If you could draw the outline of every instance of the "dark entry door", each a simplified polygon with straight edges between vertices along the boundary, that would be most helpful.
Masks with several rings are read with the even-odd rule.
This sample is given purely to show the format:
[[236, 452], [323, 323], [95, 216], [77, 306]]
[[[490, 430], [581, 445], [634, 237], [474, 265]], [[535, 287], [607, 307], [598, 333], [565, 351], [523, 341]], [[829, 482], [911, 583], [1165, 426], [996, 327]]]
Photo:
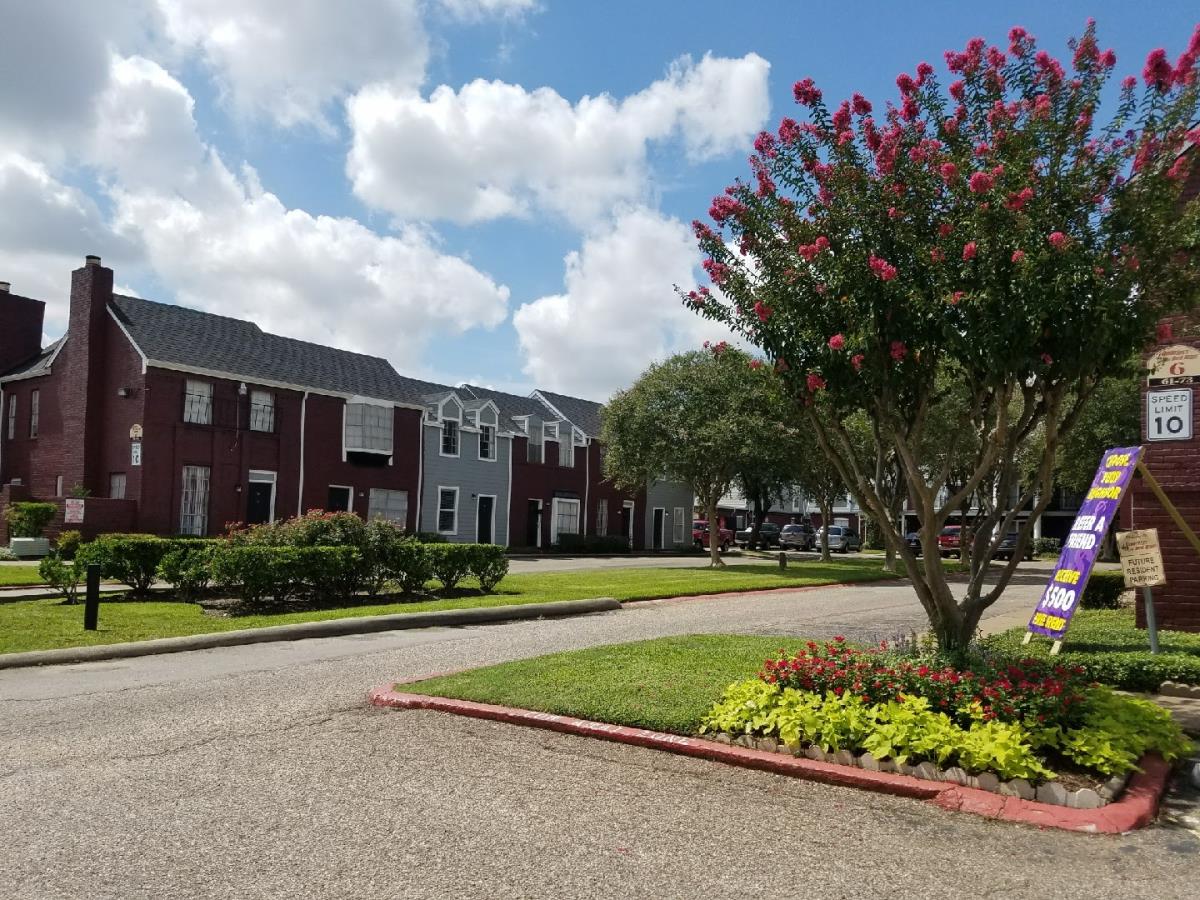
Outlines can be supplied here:
[[541, 501], [537, 500], [529, 500], [527, 511], [527, 525], [526, 546], [533, 547], [540, 547], [540, 526], [542, 507]]
[[664, 545], [664, 522], [665, 510], [662, 508], [656, 508], [653, 512], [653, 550], [662, 550]]
[[272, 495], [274, 490], [274, 484], [262, 482], [251, 482], [248, 487], [247, 513], [246, 520], [248, 524], [260, 524], [269, 522], [271, 518]]
[[480, 496], [478, 500], [477, 517], [477, 542], [481, 544], [489, 544], [493, 542], [493, 515], [495, 498], [488, 496]]

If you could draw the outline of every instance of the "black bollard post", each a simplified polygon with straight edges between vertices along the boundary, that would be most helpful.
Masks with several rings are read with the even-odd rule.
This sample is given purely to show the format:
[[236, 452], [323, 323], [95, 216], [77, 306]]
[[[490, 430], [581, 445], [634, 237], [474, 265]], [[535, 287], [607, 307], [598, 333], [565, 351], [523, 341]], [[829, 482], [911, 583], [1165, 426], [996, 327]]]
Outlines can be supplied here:
[[100, 596], [99, 588], [100, 584], [100, 566], [96, 564], [88, 564], [87, 569], [85, 606], [84, 617], [84, 630], [97, 630], [98, 624], [98, 611]]
[[787, 569], [787, 559], [786, 552], [781, 549], [778, 555], [778, 562], [780, 569]]

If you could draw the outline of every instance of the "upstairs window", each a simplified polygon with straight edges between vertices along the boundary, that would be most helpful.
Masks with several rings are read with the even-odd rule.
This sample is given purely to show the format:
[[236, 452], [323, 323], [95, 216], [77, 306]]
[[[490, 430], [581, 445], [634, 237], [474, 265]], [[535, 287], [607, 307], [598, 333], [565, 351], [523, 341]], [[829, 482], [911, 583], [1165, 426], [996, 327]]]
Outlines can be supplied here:
[[29, 438], [37, 438], [39, 430], [39, 419], [40, 391], [36, 389], [31, 392], [31, 404], [30, 417]]
[[563, 467], [573, 467], [575, 460], [575, 452], [572, 440], [568, 437], [564, 437], [559, 443], [559, 465]]
[[455, 457], [459, 456], [459, 422], [447, 419], [443, 423], [442, 428], [441, 455]]
[[250, 394], [250, 430], [259, 432], [270, 433], [275, 432], [275, 414], [274, 395], [270, 392], [258, 390], [252, 390]]
[[183, 419], [185, 423], [208, 425], [212, 424], [212, 412], [213, 388], [211, 383], [188, 379], [185, 388]]
[[530, 463], [542, 463], [544, 459], [543, 430], [541, 428], [533, 427], [528, 429], [529, 434], [527, 458]]
[[18, 402], [15, 393], [9, 398], [8, 411], [7, 438], [12, 441], [15, 437], [16, 427], [17, 408]]
[[496, 430], [495, 426], [489, 425], [480, 425], [479, 448], [479, 458], [482, 460], [495, 460], [497, 457], [496, 442]]
[[393, 448], [393, 407], [363, 403], [347, 403], [345, 409], [345, 447], [348, 452], [362, 452], [386, 455], [391, 455]]

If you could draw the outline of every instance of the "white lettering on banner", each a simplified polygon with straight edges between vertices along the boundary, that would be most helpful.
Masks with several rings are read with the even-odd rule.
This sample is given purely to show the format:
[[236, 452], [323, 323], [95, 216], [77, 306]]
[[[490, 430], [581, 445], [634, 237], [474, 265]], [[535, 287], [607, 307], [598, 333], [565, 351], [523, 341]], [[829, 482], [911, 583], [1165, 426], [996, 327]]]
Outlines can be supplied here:
[[1094, 533], [1088, 533], [1072, 532], [1068, 535], [1067, 544], [1067, 548], [1078, 550], [1090, 550], [1096, 545], [1096, 538]]
[[1096, 517], [1093, 515], [1081, 515], [1076, 518], [1071, 530], [1086, 531], [1091, 531]]
[[1095, 526], [1092, 530], [1099, 533], [1105, 532], [1107, 528], [1107, 520], [1105, 516], [1100, 516]]
[[1074, 606], [1076, 599], [1076, 592], [1056, 585], [1051, 585], [1046, 589], [1040, 605], [1047, 609], [1067, 611]]

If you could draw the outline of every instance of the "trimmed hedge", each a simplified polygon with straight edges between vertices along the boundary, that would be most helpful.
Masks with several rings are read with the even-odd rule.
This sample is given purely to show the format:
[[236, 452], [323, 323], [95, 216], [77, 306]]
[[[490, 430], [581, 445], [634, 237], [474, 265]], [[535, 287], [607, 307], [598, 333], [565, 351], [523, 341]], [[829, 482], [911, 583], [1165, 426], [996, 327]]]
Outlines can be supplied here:
[[45, 528], [53, 519], [57, 511], [57, 504], [48, 502], [16, 502], [8, 505], [4, 511], [5, 519], [12, 537], [21, 538], [41, 538]]
[[1057, 556], [1061, 551], [1061, 540], [1055, 538], [1041, 537], [1033, 539], [1032, 549], [1035, 556]]
[[119, 580], [133, 589], [135, 595], [145, 595], [157, 577], [159, 566], [164, 556], [175, 544], [174, 540], [143, 534], [106, 534], [79, 548], [75, 557], [85, 564], [100, 564], [102, 577]]
[[1058, 657], [1049, 657], [1050, 642], [1036, 639], [1028, 645], [1021, 645], [1026, 629], [1019, 627], [984, 639], [982, 645], [986, 651], [1017, 659], [1028, 657], [1051, 658], [1064, 665], [1082, 665], [1090, 678], [1120, 689], [1136, 691], [1156, 691], [1164, 680], [1200, 685], [1200, 634], [1170, 631], [1159, 631], [1160, 654], [1150, 654], [1147, 632], [1136, 627], [1134, 610], [1130, 609], [1108, 610], [1083, 610], [1076, 612]]
[[426, 549], [432, 564], [433, 577], [443, 584], [445, 591], [452, 591], [462, 579], [470, 573], [475, 545], [447, 543], [444, 544], [428, 544]]
[[212, 580], [213, 556], [218, 546], [225, 546], [224, 542], [218, 540], [198, 539], [172, 540], [172, 546], [163, 556], [159, 564], [159, 577], [163, 580], [169, 582], [180, 596], [189, 601], [195, 601], [208, 589]]
[[1111, 610], [1121, 608], [1121, 599], [1126, 589], [1124, 581], [1124, 574], [1120, 571], [1101, 571], [1092, 573], [1088, 581], [1080, 601], [1082, 609], [1089, 609], [1093, 610], [1106, 609]]
[[426, 584], [433, 576], [433, 558], [429, 550], [430, 546], [413, 538], [405, 538], [388, 548], [386, 557], [383, 561], [382, 566], [387, 579], [396, 582], [402, 592], [409, 594], [422, 594], [425, 590]]
[[507, 575], [509, 568], [509, 561], [502, 547], [491, 545], [481, 545], [470, 545], [473, 549], [470, 573], [479, 581], [482, 592], [486, 594], [492, 593], [498, 583]]

